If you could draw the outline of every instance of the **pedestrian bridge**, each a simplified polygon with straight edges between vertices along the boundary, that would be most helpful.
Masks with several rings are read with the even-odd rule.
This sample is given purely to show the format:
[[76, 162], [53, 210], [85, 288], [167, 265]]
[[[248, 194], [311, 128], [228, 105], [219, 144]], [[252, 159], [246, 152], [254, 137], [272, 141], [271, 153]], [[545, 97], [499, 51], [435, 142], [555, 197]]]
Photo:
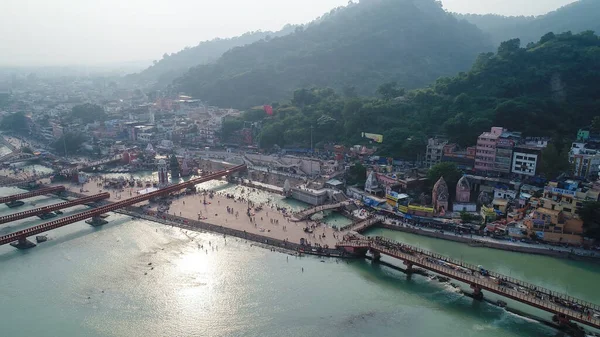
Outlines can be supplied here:
[[[101, 215], [106, 213], [147, 201], [153, 198], [165, 195], [189, 188], [194, 188], [197, 184], [224, 177], [246, 170], [246, 165], [240, 165], [231, 168], [177, 184], [168, 186], [159, 190], [113, 203], [72, 215], [66, 216], [62, 218], [42, 224], [30, 227], [20, 231], [0, 236], [0, 246], [6, 244], [13, 243], [14, 246], [20, 249], [33, 247], [35, 244], [28, 242], [26, 237], [37, 235], [47, 231], [62, 227], [67, 225], [92, 218], [91, 224], [95, 226], [106, 223], [99, 219]], [[23, 198], [23, 195], [15, 195], [7, 198]], [[106, 194], [101, 194], [94, 197], [105, 198]], [[62, 185], [53, 189], [65, 189]], [[31, 197], [28, 193], [26, 197]]]
[[340, 208], [354, 203], [349, 200], [337, 203], [322, 205], [307, 209], [303, 211], [297, 213], [289, 220], [296, 222], [301, 221], [306, 219], [312, 215], [322, 211]]
[[337, 243], [337, 247], [355, 255], [364, 256], [367, 252], [371, 252], [375, 261], [379, 260], [383, 254], [403, 261], [407, 272], [412, 272], [412, 267], [418, 267], [468, 284], [473, 290], [473, 297], [482, 299], [484, 290], [528, 305], [545, 311], [554, 315], [553, 320], [559, 324], [565, 326], [572, 322], [577, 322], [596, 329], [600, 329], [600, 306], [589, 302], [531, 284], [500, 274], [438, 254], [400, 243], [381, 237], [369, 238], [347, 235], [342, 242]]

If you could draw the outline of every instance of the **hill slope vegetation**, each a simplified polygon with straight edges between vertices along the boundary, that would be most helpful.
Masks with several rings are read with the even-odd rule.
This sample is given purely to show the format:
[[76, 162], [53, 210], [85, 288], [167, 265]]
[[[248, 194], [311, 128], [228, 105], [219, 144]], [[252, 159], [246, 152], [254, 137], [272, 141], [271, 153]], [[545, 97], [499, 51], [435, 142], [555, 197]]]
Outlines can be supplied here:
[[517, 131], [523, 131], [525, 136], [550, 136], [558, 140], [562, 137], [571, 138], [579, 127], [587, 125], [600, 113], [600, 38], [591, 31], [578, 34], [564, 33], [559, 35], [547, 34], [536, 43], [523, 48], [517, 38], [501, 44], [496, 53], [480, 54], [471, 70], [453, 77], [441, 78], [427, 88], [410, 91], [405, 94], [392, 83], [384, 84], [377, 90], [381, 98], [359, 97], [347, 90], [340, 94], [331, 89], [316, 88], [295, 90], [291, 101], [274, 104], [274, 116], [267, 116], [261, 108], [247, 111], [240, 120], [229, 120], [224, 124], [223, 135], [226, 139], [243, 125], [243, 121], [262, 121], [263, 126], [258, 135], [261, 147], [270, 148], [275, 145], [284, 146], [309, 146], [312, 126], [314, 142], [319, 146], [325, 143], [359, 144], [361, 132], [382, 133], [385, 140], [379, 151], [381, 155], [415, 159], [417, 155], [423, 153], [427, 137], [443, 133], [462, 146], [474, 145], [479, 134], [493, 126], [501, 126]]
[[177, 89], [219, 106], [245, 108], [288, 97], [297, 87], [328, 86], [337, 89], [352, 86], [361, 94], [373, 94], [378, 84], [396, 80], [401, 87], [416, 88], [427, 84], [441, 76], [447, 76], [469, 68], [478, 53], [493, 49], [491, 43], [478, 28], [468, 22], [459, 20], [444, 11], [439, 3], [433, 0], [364, 0], [357, 4], [353, 4], [334, 10], [317, 22], [295, 30], [292, 34], [258, 42], [230, 50], [214, 63], [193, 68], [174, 83]]

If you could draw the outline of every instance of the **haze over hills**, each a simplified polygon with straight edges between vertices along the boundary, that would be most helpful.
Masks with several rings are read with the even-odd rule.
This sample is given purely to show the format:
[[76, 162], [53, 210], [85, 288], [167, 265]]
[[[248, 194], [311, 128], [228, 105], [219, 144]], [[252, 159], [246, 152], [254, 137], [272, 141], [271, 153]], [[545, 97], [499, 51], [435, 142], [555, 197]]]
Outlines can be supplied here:
[[556, 34], [568, 31], [575, 33], [590, 30], [600, 33], [600, 1], [596, 0], [580, 0], [543, 15], [537, 16], [504, 16], [492, 14], [481, 15], [473, 14], [454, 14], [459, 18], [464, 19], [474, 24], [487, 34], [489, 35], [495, 45], [499, 45], [502, 42], [514, 38], [520, 38], [523, 43], [535, 42], [543, 35], [549, 32], [553, 32]]
[[204, 64], [215, 61], [227, 51], [235, 47], [247, 45], [265, 38], [281, 36], [293, 32], [295, 27], [291, 25], [287, 25], [282, 29], [276, 32], [266, 31], [249, 32], [239, 36], [226, 39], [217, 38], [209, 41], [200, 42], [197, 46], [186, 48], [176, 53], [169, 54], [165, 53], [163, 58], [139, 73], [128, 75], [126, 79], [141, 82], [158, 82], [159, 85], [167, 85], [176, 78], [182, 75], [191, 67]]
[[351, 4], [333, 11], [316, 23], [298, 29], [292, 34], [259, 42], [227, 51], [217, 62], [192, 68], [174, 83], [176, 89], [206, 100], [211, 104], [244, 108], [273, 101], [287, 96], [298, 87], [329, 86], [340, 89], [345, 86], [354, 86], [360, 94], [372, 94], [379, 84], [389, 81], [397, 81], [400, 86], [410, 88], [426, 85], [440, 76], [449, 75], [468, 69], [478, 53], [493, 48], [482, 32], [475, 26], [465, 21], [460, 21], [444, 11], [440, 4], [433, 0], [414, 1], [410, 0], [364, 0], [357, 4]]

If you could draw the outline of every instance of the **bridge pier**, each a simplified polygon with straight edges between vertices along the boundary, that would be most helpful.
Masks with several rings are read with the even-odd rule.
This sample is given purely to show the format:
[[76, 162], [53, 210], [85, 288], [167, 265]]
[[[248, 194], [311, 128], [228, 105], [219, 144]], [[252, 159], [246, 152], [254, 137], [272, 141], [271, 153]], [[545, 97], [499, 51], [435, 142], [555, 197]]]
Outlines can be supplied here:
[[409, 261], [405, 261], [407, 260], [403, 261], [403, 264], [406, 266], [405, 271], [405, 272], [409, 274], [412, 273], [413, 273], [413, 268], [412, 270], [413, 264], [413, 263]]
[[557, 314], [552, 317], [552, 321], [558, 324], [559, 326], [564, 327], [569, 326], [571, 322], [570, 321], [570, 320], [566, 315], [562, 314]]
[[105, 220], [98, 216], [93, 216], [92, 219], [84, 221], [88, 224], [94, 227], [98, 227], [104, 225], [108, 223], [109, 222]]
[[473, 289], [473, 295], [474, 299], [479, 300], [483, 300], [483, 293], [481, 287], [480, 287], [477, 285], [471, 284], [471, 289]]
[[36, 244], [26, 239], [28, 238], [24, 237], [21, 237], [17, 241], [10, 243], [10, 245], [18, 249], [22, 250], [32, 248], [36, 246]]
[[379, 251], [371, 250], [371, 252], [373, 256], [372, 261], [375, 262], [379, 262], [381, 259], [381, 253]]

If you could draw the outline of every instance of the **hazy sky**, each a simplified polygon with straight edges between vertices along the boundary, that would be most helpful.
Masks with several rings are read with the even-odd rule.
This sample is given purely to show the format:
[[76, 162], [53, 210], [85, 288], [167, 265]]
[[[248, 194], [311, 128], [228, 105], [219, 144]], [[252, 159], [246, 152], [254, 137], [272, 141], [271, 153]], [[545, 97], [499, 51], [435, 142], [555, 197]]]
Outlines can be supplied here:
[[[347, 4], [349, 0], [0, 0], [0, 65], [50, 65], [105, 64], [118, 62], [160, 59], [162, 54], [175, 52], [187, 46], [196, 46], [200, 41], [219, 37], [232, 37], [250, 30], [277, 30], [287, 23], [305, 23], [338, 6]], [[443, 0], [445, 8], [450, 11], [465, 13], [495, 13], [507, 15], [532, 15], [545, 13], [575, 0]]]

